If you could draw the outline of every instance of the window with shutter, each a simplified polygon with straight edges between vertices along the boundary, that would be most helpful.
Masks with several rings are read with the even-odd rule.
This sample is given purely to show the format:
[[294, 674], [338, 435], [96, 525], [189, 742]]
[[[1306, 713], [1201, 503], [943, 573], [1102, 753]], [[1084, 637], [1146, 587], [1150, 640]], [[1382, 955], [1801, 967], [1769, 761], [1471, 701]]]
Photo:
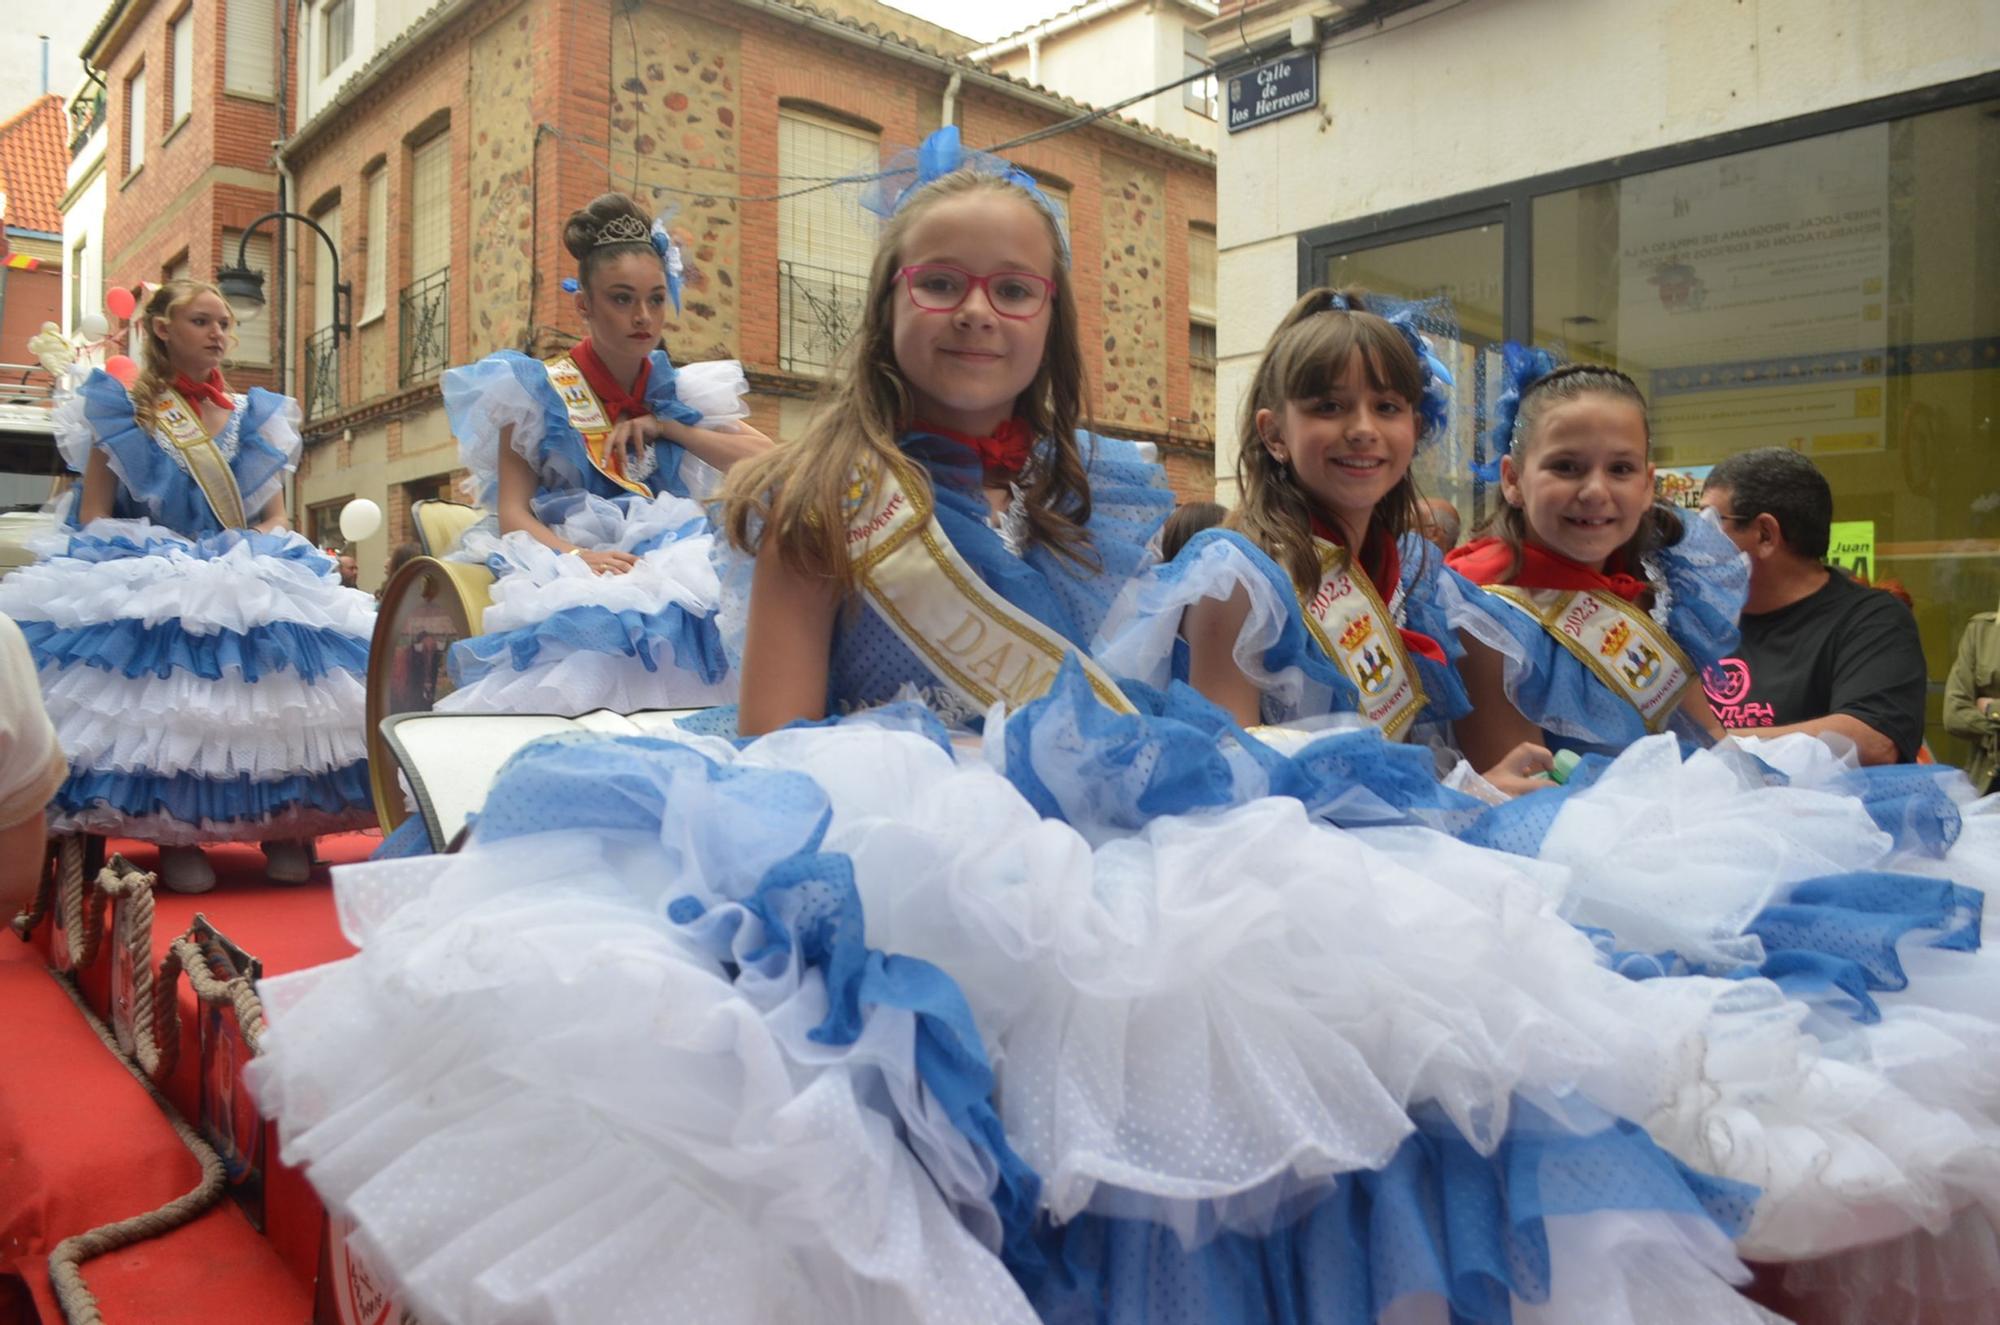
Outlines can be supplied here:
[[[780, 366], [789, 371], [817, 375], [829, 368], [859, 321], [876, 237], [874, 217], [857, 204], [851, 188], [823, 188], [783, 199], [779, 204]], [[785, 191], [794, 191], [816, 180], [871, 174], [878, 169], [879, 143], [875, 134], [799, 108], [780, 107], [778, 169]]]
[[382, 165], [369, 175], [367, 183], [367, 228], [364, 236], [366, 271], [364, 303], [360, 321], [368, 322], [384, 314], [386, 303], [387, 270], [392, 249], [388, 228], [388, 168]]
[[[336, 307], [332, 263], [326, 245], [315, 236], [310, 236], [312, 252], [314, 327], [317, 332], [334, 326]], [[314, 217], [332, 241], [337, 252], [342, 243], [341, 213], [337, 204]]]
[[226, 0], [225, 85], [227, 91], [262, 97], [274, 96], [275, 91], [276, 59], [275, 53], [276, 0]]
[[415, 149], [412, 160], [410, 210], [411, 278], [415, 281], [448, 267], [450, 259], [451, 233], [450, 195], [450, 137], [447, 133], [436, 136]]
[[193, 58], [193, 17], [191, 11], [186, 11], [173, 23], [171, 34], [171, 102], [169, 127], [179, 124], [190, 113], [192, 84], [194, 75]]
[[146, 97], [146, 73], [142, 64], [126, 82], [126, 174], [138, 169], [144, 164], [147, 132]]
[[1190, 226], [1188, 241], [1189, 265], [1189, 301], [1191, 318], [1212, 323], [1216, 320], [1217, 294], [1216, 285], [1217, 257], [1215, 231], [1205, 225], [1195, 224]]

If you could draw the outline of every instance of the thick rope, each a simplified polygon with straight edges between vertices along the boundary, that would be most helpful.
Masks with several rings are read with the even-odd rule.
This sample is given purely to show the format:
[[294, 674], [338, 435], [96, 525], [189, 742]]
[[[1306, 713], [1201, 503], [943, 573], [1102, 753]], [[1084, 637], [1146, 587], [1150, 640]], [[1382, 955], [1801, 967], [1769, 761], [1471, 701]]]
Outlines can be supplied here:
[[202, 1178], [193, 1189], [153, 1210], [95, 1228], [62, 1240], [48, 1257], [49, 1274], [68, 1325], [104, 1325], [97, 1299], [85, 1283], [79, 1266], [82, 1262], [161, 1235], [192, 1221], [216, 1203], [224, 1189], [225, 1173], [222, 1161], [137, 1064], [120, 1052], [112, 1031], [90, 1008], [73, 979], [52, 971], [51, 975], [75, 1004], [88, 1024], [149, 1095], [202, 1168]]
[[82, 842], [66, 836], [56, 839], [57, 859], [55, 870], [50, 869], [46, 860], [35, 894], [28, 908], [17, 914], [10, 922], [10, 927], [22, 942], [30, 942], [34, 931], [47, 916], [56, 886], [56, 878], [65, 868], [71, 852], [74, 852], [74, 869], [81, 874]]
[[199, 945], [187, 934], [175, 939], [162, 963], [162, 979], [166, 987], [166, 1002], [175, 1009], [177, 1022], [177, 1000], [174, 987], [179, 972], [185, 971], [191, 987], [202, 1003], [232, 1005], [245, 1046], [253, 1056], [258, 1052], [265, 1021], [261, 1000], [250, 980], [241, 974], [224, 981], [215, 975]]
[[98, 876], [97, 893], [112, 900], [132, 972], [131, 1054], [145, 1073], [157, 1081], [166, 1078], [176, 1065], [180, 1046], [178, 1003], [170, 976], [163, 995], [152, 964], [152, 937], [155, 909], [153, 890], [156, 876], [133, 865], [122, 856], [113, 856]]

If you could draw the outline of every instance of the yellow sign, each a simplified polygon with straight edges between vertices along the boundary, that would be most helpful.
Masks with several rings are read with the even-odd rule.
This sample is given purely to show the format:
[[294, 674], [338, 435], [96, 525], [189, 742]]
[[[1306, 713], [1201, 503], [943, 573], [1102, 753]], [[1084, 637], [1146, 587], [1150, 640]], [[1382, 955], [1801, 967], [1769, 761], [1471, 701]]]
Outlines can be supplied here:
[[1831, 523], [1827, 563], [1869, 582], [1875, 580], [1875, 526], [1873, 521], [1850, 521]]

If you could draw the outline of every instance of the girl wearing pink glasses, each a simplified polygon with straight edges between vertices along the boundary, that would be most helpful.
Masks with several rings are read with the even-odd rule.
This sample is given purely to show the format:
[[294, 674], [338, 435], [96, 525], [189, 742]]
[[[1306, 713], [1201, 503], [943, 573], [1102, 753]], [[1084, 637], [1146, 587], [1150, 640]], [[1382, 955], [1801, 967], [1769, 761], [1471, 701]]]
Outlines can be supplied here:
[[[1079, 658], [1120, 585], [1144, 564], [1146, 540], [1172, 504], [1161, 473], [1129, 443], [1101, 438], [1084, 428], [1084, 372], [1066, 243], [1054, 207], [1027, 175], [996, 157], [964, 151], [949, 127], [927, 142], [907, 169], [886, 174], [885, 224], [861, 322], [828, 394], [801, 440], [733, 470], [724, 499], [721, 630], [743, 676], [738, 730], [746, 736], [915, 693], [951, 725], [973, 728], [996, 700], [1015, 708], [1044, 692], [1067, 656]], [[1092, 670], [1092, 684], [1106, 700], [1123, 703], [1110, 679]]]

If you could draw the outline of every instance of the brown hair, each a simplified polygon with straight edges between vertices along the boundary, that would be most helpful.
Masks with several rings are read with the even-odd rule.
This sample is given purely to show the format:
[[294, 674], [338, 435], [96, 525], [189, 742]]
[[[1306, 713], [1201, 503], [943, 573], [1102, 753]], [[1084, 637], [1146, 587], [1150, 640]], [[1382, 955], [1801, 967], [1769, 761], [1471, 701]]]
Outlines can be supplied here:
[[[1292, 306], [1272, 334], [1255, 371], [1240, 412], [1237, 469], [1239, 502], [1226, 523], [1270, 554], [1289, 574], [1301, 592], [1312, 592], [1322, 573], [1312, 542], [1312, 502], [1289, 469], [1268, 451], [1255, 422], [1259, 410], [1281, 411], [1286, 402], [1321, 398], [1334, 390], [1353, 356], [1360, 353], [1370, 387], [1402, 394], [1415, 414], [1424, 394], [1423, 367], [1402, 333], [1380, 316], [1366, 310], [1365, 292], [1321, 287], [1307, 292]], [[1418, 494], [1413, 474], [1408, 471], [1377, 505], [1371, 525], [1393, 539], [1418, 526]]]
[[[1625, 401], [1638, 409], [1650, 452], [1650, 421], [1646, 399], [1632, 377], [1612, 367], [1594, 364], [1569, 364], [1558, 368], [1521, 388], [1519, 407], [1507, 452], [1518, 464], [1531, 448], [1538, 426], [1550, 408], [1594, 394]], [[1680, 516], [1670, 507], [1656, 500], [1625, 545], [1613, 554], [1611, 561], [1622, 563], [1628, 573], [1638, 574], [1642, 558], [1655, 549], [1676, 543], [1684, 532]], [[1480, 532], [1504, 542], [1511, 551], [1510, 565], [1497, 582], [1510, 584], [1521, 567], [1522, 551], [1529, 534], [1523, 510], [1503, 499]]]
[[1015, 413], [1048, 448], [1021, 476], [1026, 517], [1032, 539], [1080, 563], [1089, 561], [1090, 493], [1075, 433], [1088, 424], [1085, 380], [1076, 305], [1057, 221], [1017, 186], [994, 176], [961, 169], [921, 187], [885, 224], [873, 261], [863, 313], [800, 439], [731, 468], [723, 495], [721, 529], [733, 546], [754, 551], [760, 520], [763, 535], [775, 537], [784, 563], [799, 574], [828, 576], [845, 589], [854, 585], [844, 537], [846, 495], [856, 473], [870, 466], [894, 467], [905, 484], [928, 488], [928, 476], [902, 458], [897, 433], [912, 420], [913, 402], [894, 357], [892, 307], [904, 238], [917, 219], [941, 202], [982, 192], [1017, 200], [1043, 217], [1055, 264], [1051, 317], [1041, 365], [1015, 403]]
[[1227, 508], [1213, 501], [1190, 501], [1180, 505], [1168, 516], [1161, 529], [1161, 542], [1160, 558], [1162, 562], [1172, 561], [1195, 534], [1221, 524], [1229, 514]]
[[[651, 219], [636, 200], [625, 194], [611, 192], [599, 196], [584, 208], [571, 214], [564, 224], [563, 240], [566, 250], [578, 261], [578, 281], [585, 291], [590, 292], [592, 275], [604, 263], [631, 253], [656, 254], [650, 240], [643, 237], [650, 232]], [[637, 236], [629, 241], [599, 242], [604, 228], [613, 221], [637, 222]]]
[[[135, 417], [143, 428], [150, 431], [155, 423], [155, 404], [175, 376], [166, 342], [153, 325], [156, 318], [171, 319], [174, 314], [205, 292], [222, 298], [220, 289], [205, 281], [183, 278], [165, 282], [145, 298], [131, 325], [140, 338], [143, 365], [130, 390]], [[232, 347], [233, 347], [235, 314], [230, 310]], [[143, 293], [135, 288], [135, 296]]]

